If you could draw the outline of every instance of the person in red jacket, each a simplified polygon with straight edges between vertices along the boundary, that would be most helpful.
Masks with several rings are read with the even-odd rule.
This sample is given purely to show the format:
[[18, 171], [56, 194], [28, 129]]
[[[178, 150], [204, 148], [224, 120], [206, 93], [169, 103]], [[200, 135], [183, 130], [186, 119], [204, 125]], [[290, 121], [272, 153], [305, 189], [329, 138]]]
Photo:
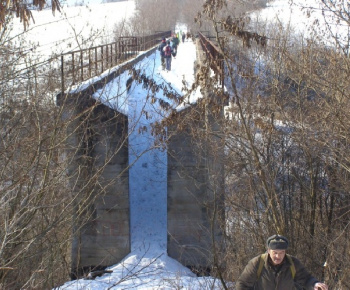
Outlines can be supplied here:
[[166, 63], [166, 70], [169, 71], [171, 70], [171, 65], [173, 49], [172, 48], [170, 45], [170, 41], [169, 40], [166, 42], [166, 46], [163, 48], [165, 61]]
[[307, 289], [310, 290], [329, 290], [326, 284], [320, 282], [309, 273], [298, 259], [285, 253], [289, 244], [289, 243], [286, 237], [279, 235], [273, 235], [267, 239], [267, 254], [260, 255], [250, 260], [236, 283], [235, 290], [271, 290], [269, 289], [281, 290]]

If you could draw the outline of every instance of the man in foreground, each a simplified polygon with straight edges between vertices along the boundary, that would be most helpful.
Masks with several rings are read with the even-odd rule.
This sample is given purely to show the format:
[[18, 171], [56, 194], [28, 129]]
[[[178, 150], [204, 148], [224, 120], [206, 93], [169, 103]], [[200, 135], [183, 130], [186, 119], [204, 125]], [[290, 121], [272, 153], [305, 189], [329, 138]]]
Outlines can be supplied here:
[[236, 283], [236, 290], [254, 290], [271, 290], [269, 289], [282, 290], [306, 289], [315, 290], [329, 290], [326, 284], [319, 282], [308, 272], [297, 258], [286, 254], [289, 243], [286, 237], [279, 235], [275, 235], [267, 238], [267, 253], [256, 257], [250, 260]]

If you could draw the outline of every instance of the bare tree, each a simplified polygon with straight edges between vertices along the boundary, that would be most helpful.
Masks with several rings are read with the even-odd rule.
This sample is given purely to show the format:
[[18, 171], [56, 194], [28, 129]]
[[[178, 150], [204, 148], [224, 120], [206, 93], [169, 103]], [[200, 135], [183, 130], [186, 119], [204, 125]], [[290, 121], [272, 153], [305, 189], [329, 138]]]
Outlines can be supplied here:
[[174, 1], [158, 0], [160, 1], [144, 0], [137, 0], [135, 4], [136, 6], [136, 13], [132, 20], [134, 27], [138, 27], [137, 32], [139, 35], [146, 34], [151, 34], [157, 31], [163, 31], [174, 30], [176, 23], [179, 18], [179, 5]]
[[[0, 75], [0, 153], [1, 157], [0, 186], [0, 223], [1, 227], [0, 232], [0, 288], [9, 289], [49, 289], [61, 284], [69, 279], [71, 273], [72, 239], [75, 230], [83, 228], [91, 219], [88, 211], [96, 200], [106, 195], [107, 188], [121, 179], [120, 175], [107, 180], [101, 177], [107, 165], [120, 152], [120, 147], [115, 140], [107, 153], [95, 162], [95, 170], [90, 179], [79, 192], [68, 181], [73, 179], [66, 169], [72, 168], [72, 162], [77, 152], [84, 152], [84, 147], [91, 138], [102, 133], [93, 132], [93, 135], [81, 135], [76, 147], [67, 149], [67, 128], [75, 126], [91, 133], [91, 116], [98, 119], [102, 116], [106, 119], [107, 115], [97, 109], [98, 105], [91, 105], [85, 111], [70, 118], [63, 115], [63, 108], [56, 105], [56, 95], [60, 88], [60, 75], [53, 57], [50, 61], [34, 59], [31, 54], [35, 51], [25, 51], [19, 46], [14, 46], [14, 39], [24, 46], [18, 36], [10, 37], [8, 33], [11, 25], [11, 15], [6, 15], [7, 24], [2, 27], [0, 41], [1, 70]], [[85, 160], [93, 162], [88, 156], [91, 151], [85, 151]], [[100, 140], [94, 147], [101, 146], [107, 140]]]
[[[0, 211], [1, 237], [0, 259], [2, 267], [0, 283], [2, 287], [9, 289], [16, 289], [24, 287], [35, 288], [47, 288], [67, 277], [67, 265], [69, 261], [69, 246], [71, 215], [69, 190], [65, 186], [65, 163], [59, 155], [63, 147], [62, 143], [64, 124], [59, 121], [60, 116], [59, 111], [53, 102], [43, 97], [45, 87], [23, 76], [14, 80], [11, 76], [20, 74], [13, 70], [15, 66], [8, 66], [6, 70], [2, 69], [1, 84], [1, 107], [0, 111], [1, 133], [1, 143], [0, 147], [1, 157], [1, 207]], [[2, 59], [14, 64], [17, 58], [7, 52], [10, 47], [6, 45], [3, 50]], [[20, 86], [14, 85], [16, 80]], [[55, 269], [61, 269], [58, 273]]]
[[[0, 30], [2, 30], [7, 21], [7, 17], [13, 14], [20, 18], [20, 19], [23, 24], [25, 30], [29, 25], [31, 20], [35, 21], [34, 20], [31, 11], [32, 7], [41, 10], [45, 8], [50, 6], [48, 2], [44, 0], [40, 0], [32, 3], [28, 3], [25, 1], [8, 1], [1, 3], [0, 10]], [[56, 10], [60, 11], [60, 2], [57, 0], [53, 0], [50, 2], [52, 11], [54, 14]]]
[[[348, 128], [347, 116], [348, 86], [346, 80], [348, 64], [347, 54], [322, 45], [319, 38], [298, 38], [282, 26], [275, 26], [273, 30], [263, 23], [252, 26], [247, 18], [227, 16], [222, 10], [227, 9], [227, 1], [206, 1], [203, 11], [196, 17], [198, 22], [211, 22], [217, 43], [223, 53], [225, 66], [225, 84], [230, 96], [230, 105], [227, 110], [226, 120], [218, 118], [217, 122], [222, 124], [221, 131], [214, 133], [225, 140], [226, 216], [226, 228], [227, 243], [225, 265], [235, 265], [225, 269], [228, 280], [235, 280], [249, 259], [265, 250], [265, 239], [269, 234], [278, 233], [288, 235], [291, 241], [291, 253], [300, 256], [311, 272], [321, 279], [326, 279], [328, 284], [335, 287], [348, 287], [348, 278], [343, 274], [349, 270], [349, 260], [343, 259], [339, 267], [340, 258], [349, 248], [347, 235], [349, 207], [348, 186], [347, 132]], [[214, 78], [199, 73], [197, 85], [202, 81], [201, 87], [215, 94], [214, 102], [219, 103], [226, 98], [227, 92], [222, 91]], [[255, 26], [256, 31], [250, 29]], [[341, 39], [336, 42], [340, 45]], [[216, 154], [213, 149], [212, 156]]]

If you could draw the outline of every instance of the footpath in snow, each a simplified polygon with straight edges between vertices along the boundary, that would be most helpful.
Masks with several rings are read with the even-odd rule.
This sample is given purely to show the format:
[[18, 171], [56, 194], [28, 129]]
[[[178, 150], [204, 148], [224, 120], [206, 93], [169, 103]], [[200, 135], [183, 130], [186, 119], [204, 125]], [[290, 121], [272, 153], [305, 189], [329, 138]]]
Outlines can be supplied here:
[[[129, 161], [132, 166], [129, 172], [129, 184], [131, 219], [131, 235], [132, 251], [144, 248], [154, 248], [162, 253], [166, 253], [167, 243], [167, 161], [166, 150], [153, 148], [155, 139], [151, 134], [151, 123], [163, 119], [164, 113], [157, 102], [153, 104], [146, 100], [147, 95], [147, 91], [140, 86], [135, 86], [131, 88], [129, 95], [129, 132], [131, 132], [129, 140]], [[146, 67], [147, 75], [152, 75], [158, 83], [166, 82], [182, 96], [183, 79], [192, 84], [194, 80], [193, 70], [196, 57], [195, 46], [192, 41], [180, 44], [176, 58], [172, 60], [172, 71], [166, 71], [162, 70], [160, 60], [160, 56], [158, 51], [144, 61]], [[160, 99], [164, 98], [161, 90], [156, 97]]]

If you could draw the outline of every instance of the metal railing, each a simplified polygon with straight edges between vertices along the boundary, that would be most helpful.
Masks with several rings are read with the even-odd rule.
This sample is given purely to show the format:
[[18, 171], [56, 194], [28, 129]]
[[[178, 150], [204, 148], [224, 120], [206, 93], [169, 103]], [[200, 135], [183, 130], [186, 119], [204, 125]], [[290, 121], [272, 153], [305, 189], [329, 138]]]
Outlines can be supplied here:
[[209, 64], [211, 68], [215, 73], [215, 74], [219, 79], [220, 83], [223, 89], [224, 83], [224, 67], [223, 54], [219, 48], [202, 33], [200, 32], [198, 33], [200, 40], [200, 41], [203, 51], [205, 51]]
[[163, 32], [159, 32], [152, 35], [144, 36], [140, 36], [120, 37], [116, 42], [75, 51], [68, 52], [61, 55], [61, 87], [63, 93], [66, 87], [73, 85], [99, 75], [105, 71], [134, 57], [140, 52], [149, 50], [160, 42], [163, 37], [168, 37], [171, 35], [171, 31], [165, 31]]

